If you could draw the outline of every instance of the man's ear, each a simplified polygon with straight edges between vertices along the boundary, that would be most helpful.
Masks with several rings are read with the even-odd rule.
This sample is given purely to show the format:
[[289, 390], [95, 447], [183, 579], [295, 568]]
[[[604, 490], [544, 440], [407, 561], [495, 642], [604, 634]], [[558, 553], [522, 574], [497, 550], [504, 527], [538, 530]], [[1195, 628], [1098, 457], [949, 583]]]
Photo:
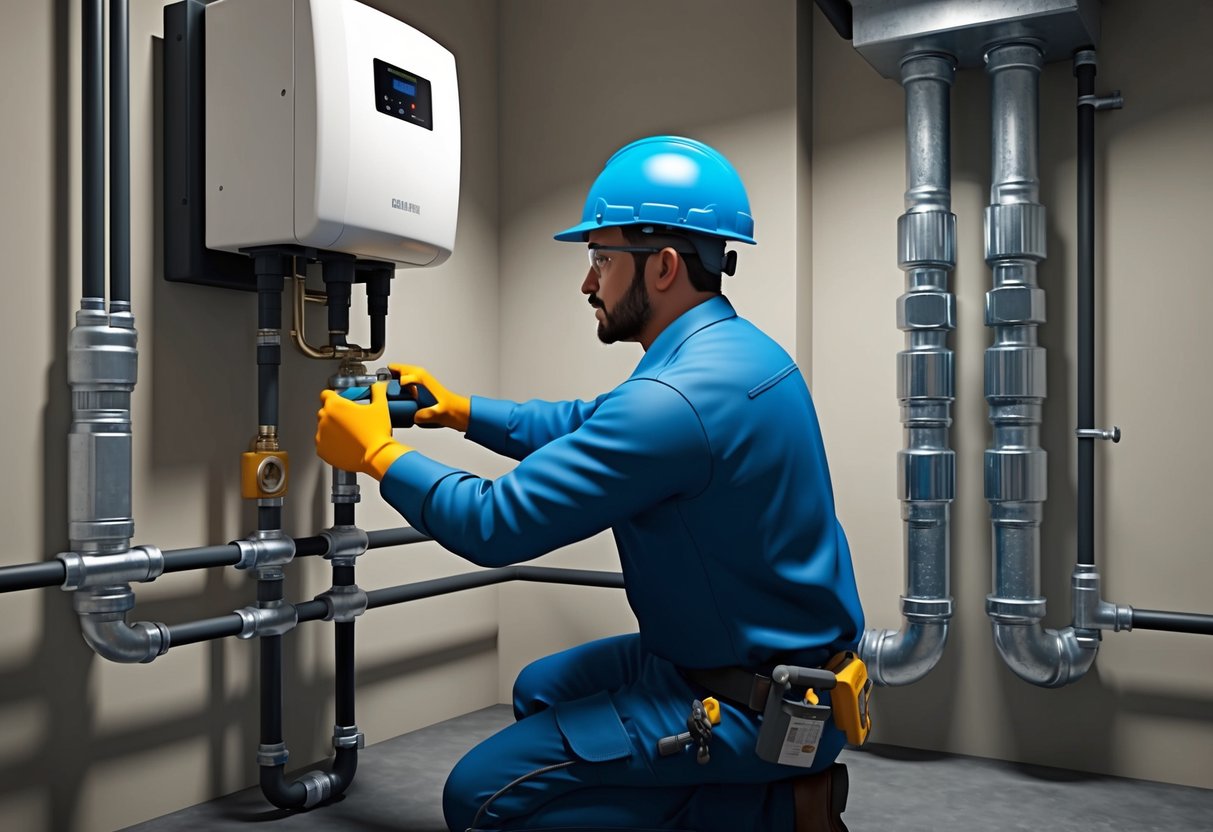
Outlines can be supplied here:
[[654, 287], [659, 291], [664, 291], [672, 287], [682, 265], [680, 257], [674, 249], [668, 247], [663, 249], [657, 254], [659, 265]]

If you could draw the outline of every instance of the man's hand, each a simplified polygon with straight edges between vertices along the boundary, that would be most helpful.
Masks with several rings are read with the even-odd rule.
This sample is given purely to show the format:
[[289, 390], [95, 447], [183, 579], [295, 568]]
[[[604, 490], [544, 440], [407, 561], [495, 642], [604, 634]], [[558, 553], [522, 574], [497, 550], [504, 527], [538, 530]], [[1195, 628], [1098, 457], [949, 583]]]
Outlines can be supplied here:
[[412, 386], [425, 387], [436, 401], [435, 405], [418, 410], [413, 418], [417, 425], [436, 425], [455, 429], [461, 432], [466, 432], [470, 415], [470, 399], [447, 390], [424, 368], [413, 365], [390, 364], [389, 369], [398, 376], [401, 387]]
[[326, 390], [321, 393], [322, 407], [318, 413], [318, 426], [315, 438], [318, 455], [327, 463], [343, 470], [360, 471], [381, 480], [396, 458], [414, 449], [394, 441], [386, 397], [387, 382], [379, 382], [372, 386], [370, 403], [360, 404], [346, 400], [334, 391]]

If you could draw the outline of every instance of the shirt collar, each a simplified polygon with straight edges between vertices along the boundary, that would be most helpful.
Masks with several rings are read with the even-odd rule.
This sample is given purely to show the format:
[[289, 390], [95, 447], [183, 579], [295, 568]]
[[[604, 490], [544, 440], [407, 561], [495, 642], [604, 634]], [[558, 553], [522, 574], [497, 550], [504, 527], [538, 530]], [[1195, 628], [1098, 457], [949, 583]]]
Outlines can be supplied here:
[[651, 344], [632, 374], [633, 377], [647, 373], [666, 363], [689, 337], [705, 327], [736, 316], [736, 312], [729, 301], [722, 295], [717, 295], [693, 307], [682, 314], [663, 330]]

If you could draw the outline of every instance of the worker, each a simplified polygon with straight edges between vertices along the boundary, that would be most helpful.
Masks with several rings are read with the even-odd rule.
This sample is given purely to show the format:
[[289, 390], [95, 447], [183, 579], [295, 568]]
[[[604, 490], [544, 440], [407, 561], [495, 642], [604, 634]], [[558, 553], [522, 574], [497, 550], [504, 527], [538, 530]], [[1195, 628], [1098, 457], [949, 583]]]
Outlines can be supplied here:
[[[639, 342], [645, 354], [627, 380], [592, 401], [518, 403], [453, 393], [420, 366], [392, 365], [403, 389], [426, 388], [436, 404], [416, 410], [416, 423], [460, 430], [472, 441], [519, 462], [495, 481], [443, 465], [393, 438], [384, 383], [375, 384], [369, 406], [325, 391], [316, 439], [319, 455], [335, 467], [365, 472], [381, 481], [381, 494], [412, 526], [476, 565], [498, 568], [534, 558], [608, 529], [613, 531], [638, 633], [599, 640], [535, 661], [521, 672], [512, 691], [516, 722], [469, 751], [447, 779], [443, 809], [450, 830], [628, 829], [840, 831], [847, 787], [845, 767], [833, 765], [845, 736], [828, 720], [808, 768], [768, 762], [755, 754], [760, 715], [743, 692], [714, 685], [717, 678], [760, 680], [778, 663], [818, 668], [840, 650], [854, 647], [864, 627], [848, 545], [836, 515], [820, 429], [802, 372], [781, 346], [739, 315], [721, 292], [722, 276], [735, 272], [736, 256], [725, 244], [754, 242], [749, 201], [740, 177], [725, 157], [700, 141], [659, 135], [630, 143], [611, 157], [589, 191], [580, 223], [554, 236], [559, 241], [587, 243], [589, 264], [581, 290], [593, 308], [601, 342]], [[685, 730], [693, 702], [718, 701], [721, 721], [683, 753], [661, 756], [658, 742]]]

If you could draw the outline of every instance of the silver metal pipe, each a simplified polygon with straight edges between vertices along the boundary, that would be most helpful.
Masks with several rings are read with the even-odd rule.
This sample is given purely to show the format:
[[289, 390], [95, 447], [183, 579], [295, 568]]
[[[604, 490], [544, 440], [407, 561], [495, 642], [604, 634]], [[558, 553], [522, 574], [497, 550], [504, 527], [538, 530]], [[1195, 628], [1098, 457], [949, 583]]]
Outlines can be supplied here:
[[905, 271], [907, 291], [897, 302], [898, 327], [906, 333], [906, 349], [898, 354], [898, 395], [906, 437], [906, 448], [898, 454], [899, 494], [903, 507], [906, 590], [900, 601], [904, 621], [900, 630], [868, 629], [858, 648], [872, 680], [881, 685], [904, 685], [920, 680], [936, 665], [945, 647], [952, 604], [950, 593], [950, 506], [955, 494], [955, 454], [948, 446], [954, 388], [953, 354], [947, 343], [949, 331], [955, 328], [955, 298], [947, 289], [948, 274], [955, 266], [955, 215], [950, 212], [950, 91], [957, 63], [950, 55], [917, 52], [902, 59], [901, 80], [906, 96], [906, 210], [898, 222], [899, 267]]
[[1046, 213], [1039, 201], [1038, 122], [1039, 77], [1043, 59], [1040, 49], [1032, 43], [1006, 43], [990, 49], [985, 57], [992, 90], [991, 200], [985, 214], [985, 257], [992, 270], [992, 288], [986, 297], [986, 326], [993, 328], [993, 342], [985, 354], [985, 391], [994, 440], [985, 455], [985, 495], [991, 506], [994, 587], [986, 602], [997, 649], [1009, 668], [1023, 680], [1045, 687], [1063, 686], [1084, 676], [1094, 660], [1099, 642], [1099, 630], [1044, 629], [1046, 599], [1040, 594], [1040, 529], [1047, 492], [1047, 454], [1040, 444], [1041, 416], [1047, 389], [1045, 350], [1037, 344], [1038, 327], [1045, 322], [1045, 295], [1037, 283], [1037, 265], [1046, 258]]

